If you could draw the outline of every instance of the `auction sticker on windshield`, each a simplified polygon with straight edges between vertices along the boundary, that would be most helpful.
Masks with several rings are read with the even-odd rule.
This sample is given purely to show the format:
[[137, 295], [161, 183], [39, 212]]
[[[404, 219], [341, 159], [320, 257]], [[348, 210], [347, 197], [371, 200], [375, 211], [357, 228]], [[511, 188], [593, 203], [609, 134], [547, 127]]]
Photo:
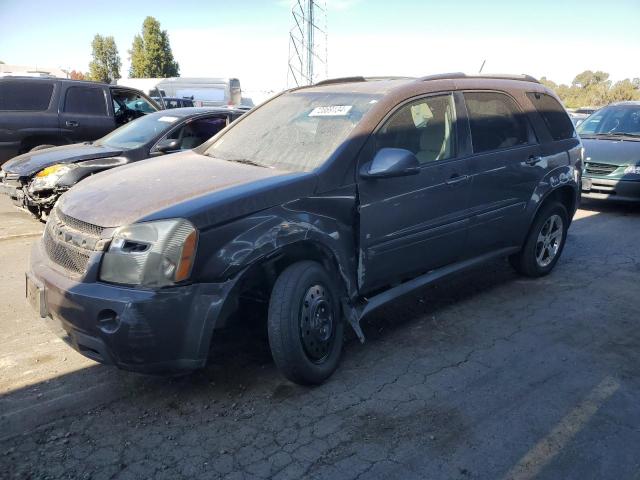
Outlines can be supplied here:
[[178, 118], [177, 117], [169, 116], [163, 116], [159, 118], [158, 121], [163, 122], [172, 123], [178, 120]]
[[323, 106], [314, 108], [309, 114], [308, 117], [325, 116], [346, 116], [353, 107], [350, 105], [336, 105], [334, 106]]

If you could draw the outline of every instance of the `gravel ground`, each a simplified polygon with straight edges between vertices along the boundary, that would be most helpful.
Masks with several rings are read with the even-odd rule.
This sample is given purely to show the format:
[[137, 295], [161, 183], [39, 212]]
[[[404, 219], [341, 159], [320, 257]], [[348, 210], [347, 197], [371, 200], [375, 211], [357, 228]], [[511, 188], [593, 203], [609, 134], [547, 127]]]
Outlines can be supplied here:
[[181, 378], [145, 377], [97, 365], [58, 342], [23, 302], [23, 273], [30, 244], [42, 227], [24, 214], [12, 210], [3, 197], [0, 206], [0, 478], [140, 479], [144, 478], [313, 479], [640, 479], [640, 250], [638, 246], [640, 208], [589, 202], [576, 216], [563, 257], [552, 275], [540, 280], [521, 279], [501, 260], [442, 282], [384, 308], [365, 322], [366, 345], [350, 338], [339, 370], [326, 384], [312, 389], [292, 385], [277, 374], [262, 335], [233, 332], [217, 340], [211, 364], [207, 369]]

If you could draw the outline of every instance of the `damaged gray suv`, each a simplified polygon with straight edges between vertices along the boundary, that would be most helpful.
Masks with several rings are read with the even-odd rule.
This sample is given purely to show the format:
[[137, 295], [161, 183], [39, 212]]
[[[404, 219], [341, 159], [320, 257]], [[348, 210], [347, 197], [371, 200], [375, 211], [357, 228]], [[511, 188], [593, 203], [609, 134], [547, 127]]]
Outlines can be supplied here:
[[135, 371], [160, 373], [192, 370], [205, 366], [215, 332], [242, 317], [231, 315], [250, 298], [264, 302], [269, 343], [277, 368], [290, 380], [304, 384], [320, 384], [338, 367], [346, 324], [364, 341], [360, 320], [378, 307], [447, 275], [500, 256], [508, 257], [517, 271], [532, 278], [548, 274], [559, 260], [579, 198], [583, 150], [569, 117], [553, 93], [529, 76], [473, 77], [453, 74], [411, 79], [357, 77], [333, 80], [285, 92], [242, 117], [197, 149], [129, 165], [90, 177], [63, 195], [48, 220], [43, 237], [33, 247], [27, 279], [26, 296], [39, 314], [60, 328], [61, 335], [81, 353], [100, 362]]

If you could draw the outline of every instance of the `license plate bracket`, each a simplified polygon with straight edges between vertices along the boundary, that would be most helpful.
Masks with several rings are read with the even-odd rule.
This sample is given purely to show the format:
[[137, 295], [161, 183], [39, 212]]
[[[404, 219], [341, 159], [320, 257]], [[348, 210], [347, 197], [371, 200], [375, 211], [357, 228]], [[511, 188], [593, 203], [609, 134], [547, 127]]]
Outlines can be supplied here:
[[25, 294], [27, 301], [40, 316], [42, 318], [46, 318], [48, 314], [45, 298], [45, 288], [43, 284], [32, 277], [28, 273], [25, 276]]
[[589, 178], [583, 178], [581, 187], [583, 191], [590, 191], [592, 187], [592, 180]]

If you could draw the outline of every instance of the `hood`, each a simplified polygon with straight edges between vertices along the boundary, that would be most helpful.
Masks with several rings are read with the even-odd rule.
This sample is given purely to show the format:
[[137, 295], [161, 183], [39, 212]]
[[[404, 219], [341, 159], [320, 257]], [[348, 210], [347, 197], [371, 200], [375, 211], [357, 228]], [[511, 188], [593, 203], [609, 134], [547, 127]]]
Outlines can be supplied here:
[[633, 165], [640, 164], [640, 141], [630, 140], [606, 139], [584, 139], [583, 137], [582, 142], [585, 149], [585, 162], [590, 162], [619, 165]]
[[87, 144], [72, 144], [35, 151], [26, 153], [16, 157], [5, 163], [2, 167], [6, 172], [17, 174], [21, 176], [31, 176], [46, 167], [60, 163], [74, 163], [79, 161], [117, 156], [122, 154], [122, 150], [114, 149], [110, 147]]
[[189, 218], [198, 228], [204, 228], [309, 194], [315, 189], [315, 175], [308, 173], [295, 173], [216, 159], [188, 151], [141, 161], [95, 175], [81, 182], [62, 196], [57, 206], [62, 212], [74, 218], [103, 227], [116, 227], [140, 221], [147, 221], [166, 218]]

